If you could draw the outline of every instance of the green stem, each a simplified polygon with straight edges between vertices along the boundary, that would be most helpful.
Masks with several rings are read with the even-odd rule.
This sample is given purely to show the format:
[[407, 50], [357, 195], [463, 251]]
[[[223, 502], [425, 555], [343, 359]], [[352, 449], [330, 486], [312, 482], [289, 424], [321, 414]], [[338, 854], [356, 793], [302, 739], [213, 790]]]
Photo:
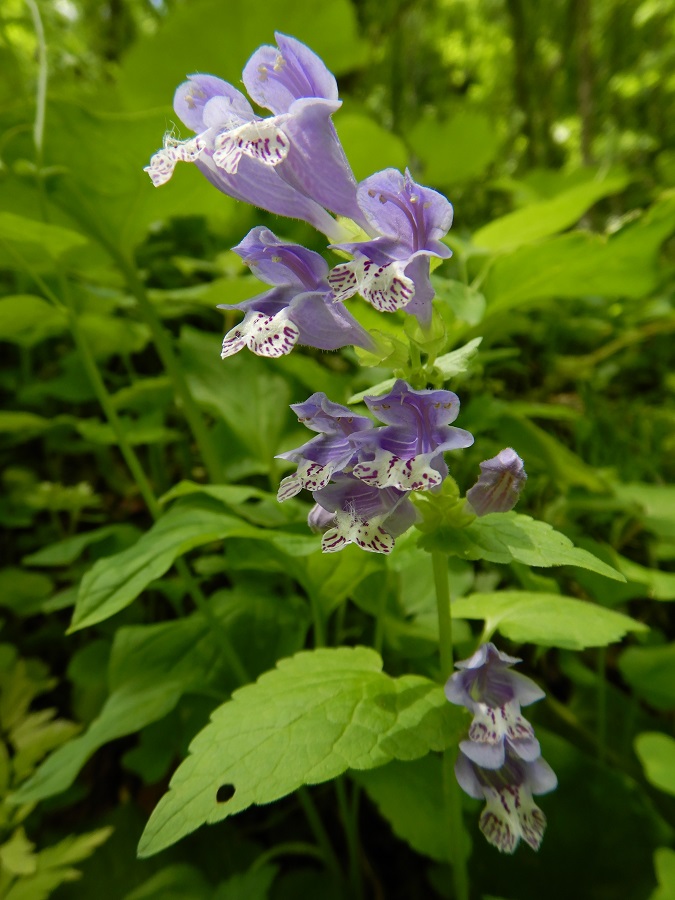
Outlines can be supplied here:
[[342, 881], [342, 872], [339, 862], [310, 793], [306, 787], [300, 787], [296, 793], [316, 842], [322, 853], [326, 866], [337, 880]]
[[311, 856], [323, 860], [323, 854], [321, 850], [312, 844], [301, 842], [286, 842], [275, 846], [271, 848], [257, 857], [251, 867], [250, 871], [258, 870], [275, 858], [282, 856]]
[[[455, 900], [469, 900], [469, 885], [468, 872], [466, 864], [468, 843], [463, 820], [461, 791], [454, 774], [454, 766], [456, 750], [447, 749], [443, 755], [443, 787], [446, 813], [450, 843]], [[453, 672], [452, 620], [451, 614], [448, 563], [446, 555], [438, 551], [433, 551], [431, 555], [436, 594], [439, 631], [441, 680], [444, 684]]]
[[362, 900], [364, 892], [360, 859], [360, 851], [358, 829], [358, 788], [355, 789], [351, 808], [348, 800], [344, 776], [335, 780], [335, 786], [340, 814], [347, 842], [349, 861], [349, 877], [351, 888], [351, 896], [356, 900]]

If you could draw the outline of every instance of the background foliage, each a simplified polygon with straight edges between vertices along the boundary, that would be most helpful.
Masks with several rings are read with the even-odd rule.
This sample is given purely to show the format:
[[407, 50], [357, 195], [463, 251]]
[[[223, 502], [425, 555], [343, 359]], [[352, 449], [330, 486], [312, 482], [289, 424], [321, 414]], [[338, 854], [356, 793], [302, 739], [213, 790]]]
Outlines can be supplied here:
[[[320, 389], [342, 403], [390, 375], [389, 369], [359, 368], [355, 355], [297, 351], [274, 364], [244, 353], [221, 364], [219, 340], [234, 321], [214, 309], [259, 292], [231, 248], [256, 223], [322, 250], [309, 226], [275, 219], [225, 198], [188, 166], [159, 191], [141, 170], [174, 122], [172, 92], [190, 71], [214, 72], [236, 84], [251, 52], [279, 29], [308, 43], [337, 75], [345, 105], [334, 121], [358, 179], [388, 165], [411, 168], [418, 180], [446, 192], [455, 206], [451, 260], [437, 271], [439, 307], [454, 350], [482, 336], [449, 372], [463, 405], [460, 424], [476, 435], [476, 446], [452, 461], [458, 483], [473, 484], [478, 462], [511, 444], [525, 460], [530, 480], [518, 511], [544, 521], [626, 577], [623, 583], [576, 564], [534, 569], [552, 550], [543, 531], [532, 534], [541, 557], [487, 542], [484, 532], [443, 533], [458, 554], [451, 564], [458, 655], [470, 650], [483, 622], [549, 692], [533, 713], [545, 754], [559, 776], [559, 790], [542, 801], [550, 824], [540, 853], [501, 857], [477, 834], [475, 803], [466, 801], [474, 845], [469, 867], [476, 897], [674, 898], [675, 894], [675, 640], [671, 602], [675, 600], [675, 376], [672, 371], [675, 204], [675, 4], [670, 0], [344, 0], [318, 5], [235, 0], [40, 0], [50, 71], [43, 140], [33, 140], [41, 54], [30, 10], [21, 0], [5, 0], [0, 11], [0, 390], [1, 547], [0, 594], [0, 894], [11, 900], [102, 898], [293, 898], [301, 896], [448, 897], [450, 886], [437, 754], [462, 725], [423, 685], [439, 671], [433, 587], [426, 555], [407, 539], [387, 561], [354, 549], [326, 559], [305, 527], [306, 505], [273, 498], [283, 468], [273, 456], [303, 440], [287, 406]], [[345, 714], [345, 752], [311, 747], [321, 768], [310, 776], [275, 748], [285, 787], [265, 788], [267, 756], [237, 815], [192, 834], [158, 855], [136, 860], [136, 844], [174, 769], [214, 710], [240, 688], [201, 736], [205, 766], [240, 767], [257, 702], [284, 715], [290, 684], [306, 685], [306, 732], [319, 742], [328, 725], [312, 686], [323, 668], [344, 673], [337, 695]], [[390, 698], [373, 747], [355, 726], [351, 710], [363, 695]], [[185, 831], [223, 816], [209, 805]], [[305, 783], [315, 784], [270, 805], [250, 805], [284, 795]]]

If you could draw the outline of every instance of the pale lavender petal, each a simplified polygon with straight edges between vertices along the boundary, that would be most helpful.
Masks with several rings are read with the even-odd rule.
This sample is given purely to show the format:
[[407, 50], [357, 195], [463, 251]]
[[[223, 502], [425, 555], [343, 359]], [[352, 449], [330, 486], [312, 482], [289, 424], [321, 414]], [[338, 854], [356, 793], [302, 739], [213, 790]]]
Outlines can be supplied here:
[[306, 221], [330, 238], [341, 232], [340, 227], [324, 208], [314, 201], [289, 185], [278, 173], [278, 169], [262, 165], [257, 161], [244, 156], [240, 161], [236, 175], [231, 175], [218, 168], [208, 155], [202, 155], [196, 165], [214, 186], [229, 196], [279, 215]]
[[460, 751], [457, 758], [454, 769], [457, 780], [462, 790], [471, 797], [475, 799], [482, 799], [484, 795], [483, 787], [476, 774], [474, 767], [468, 758]]
[[503, 766], [505, 758], [505, 744], [503, 740], [495, 743], [480, 743], [469, 740], [465, 740], [460, 742], [459, 746], [462, 753], [473, 763], [482, 768], [493, 769], [497, 769]]
[[506, 448], [494, 457], [480, 464], [481, 474], [475, 485], [467, 491], [466, 498], [477, 516], [481, 516], [496, 512], [506, 512], [511, 510], [516, 504], [527, 477], [522, 460], [512, 448]]
[[450, 203], [442, 194], [413, 182], [407, 169], [405, 175], [393, 168], [376, 173], [360, 183], [358, 190], [358, 201], [367, 219], [377, 233], [409, 246], [411, 253], [422, 249], [447, 254], [447, 249], [438, 244], [440, 238], [445, 235], [452, 225], [453, 211]]
[[374, 349], [374, 343], [371, 337], [348, 311], [326, 299], [326, 293], [305, 293], [296, 297], [290, 307], [292, 317], [300, 331], [300, 344], [324, 350], [334, 350], [347, 346], [359, 346], [370, 350]]
[[460, 406], [459, 398], [453, 392], [445, 390], [413, 390], [403, 379], [398, 379], [389, 393], [375, 397], [366, 395], [364, 401], [373, 414], [383, 422], [391, 425], [404, 426], [412, 431], [430, 434], [436, 429], [449, 424], [457, 418]]
[[292, 186], [333, 212], [351, 219], [363, 226], [369, 227], [357, 202], [357, 184], [331, 120], [331, 115], [338, 108], [335, 103], [324, 100], [304, 99], [295, 102], [284, 125], [284, 130], [290, 141], [290, 152], [279, 169], [280, 175]]
[[315, 533], [320, 533], [333, 524], [335, 517], [333, 513], [328, 512], [316, 502], [308, 514], [307, 522], [310, 529]]
[[[221, 121], [226, 124], [229, 120], [240, 121], [251, 121], [255, 115], [249, 103], [243, 94], [227, 82], [213, 75], [194, 74], [188, 77], [188, 81], [181, 84], [176, 90], [174, 97], [174, 110], [183, 123], [193, 131], [198, 133]], [[209, 115], [205, 118], [205, 110], [207, 106], [211, 107]], [[211, 102], [218, 97], [215, 105]]]
[[308, 97], [321, 98], [335, 102], [338, 98], [338, 88], [334, 77], [319, 57], [304, 44], [296, 39], [277, 32], [275, 36], [278, 47], [266, 46], [260, 47], [251, 57], [243, 70], [243, 81], [250, 96], [260, 105], [278, 114], [287, 112], [295, 100]]
[[328, 273], [328, 265], [322, 256], [300, 245], [290, 243], [278, 238], [267, 227], [259, 226], [252, 229], [244, 239], [233, 249], [252, 270], [259, 279], [271, 285], [296, 285], [304, 291], [317, 290], [321, 284], [325, 291], [325, 279]]
[[355, 432], [374, 428], [371, 420], [367, 417], [358, 415], [350, 408], [329, 400], [324, 392], [315, 392], [304, 402], [291, 405], [291, 409], [296, 413], [300, 422], [312, 430], [323, 433], [332, 434], [351, 434]]

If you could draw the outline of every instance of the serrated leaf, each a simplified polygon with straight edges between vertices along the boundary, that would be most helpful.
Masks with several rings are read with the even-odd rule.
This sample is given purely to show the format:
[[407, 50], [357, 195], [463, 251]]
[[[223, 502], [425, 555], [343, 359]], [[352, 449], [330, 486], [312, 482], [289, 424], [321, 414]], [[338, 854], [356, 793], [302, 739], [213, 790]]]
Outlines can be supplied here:
[[459, 618], [484, 619], [486, 633], [498, 631], [505, 637], [517, 643], [534, 643], [538, 645], [580, 650], [587, 647], [604, 646], [620, 640], [629, 632], [646, 631], [645, 625], [623, 614], [585, 601], [553, 594], [518, 591], [504, 591], [491, 593], [477, 593], [455, 600], [452, 605], [453, 616]]
[[668, 735], [658, 732], [644, 732], [635, 738], [635, 751], [643, 766], [647, 780], [658, 789], [675, 796], [675, 739]]
[[416, 851], [439, 862], [450, 862], [448, 834], [443, 825], [446, 819], [443, 790], [442, 765], [441, 758], [432, 753], [424, 757], [410, 762], [393, 761], [384, 766], [369, 771], [354, 773], [352, 777], [359, 784], [363, 786], [383, 817], [388, 821], [397, 837], [405, 841]]
[[420, 545], [428, 550], [439, 550], [447, 554], [473, 560], [482, 559], [498, 563], [521, 562], [531, 566], [546, 567], [568, 565], [581, 567], [618, 581], [626, 581], [623, 575], [585, 550], [575, 547], [571, 540], [548, 524], [525, 515], [511, 512], [490, 514], [476, 519], [465, 527], [456, 527], [449, 523], [439, 523], [439, 528], [420, 539]]
[[[283, 797], [304, 784], [317, 784], [336, 777], [349, 768], [369, 769], [395, 759], [416, 759], [432, 749], [443, 749], [453, 742], [457, 716], [445, 700], [441, 686], [415, 675], [393, 679], [383, 673], [380, 656], [367, 647], [309, 650], [280, 662], [275, 670], [266, 673], [254, 684], [235, 691], [232, 700], [215, 710], [212, 720], [192, 742], [189, 756], [173, 776], [168, 793], [161, 799], [146, 828], [139, 847], [140, 856], [149, 856], [172, 844], [205, 823], [214, 823], [256, 804], [264, 804]], [[222, 802], [218, 801], [219, 788], [234, 786], [234, 795]]]
[[675, 643], [658, 646], [630, 647], [622, 655], [619, 661], [619, 668], [622, 676], [638, 695], [658, 709], [669, 710], [675, 709]]

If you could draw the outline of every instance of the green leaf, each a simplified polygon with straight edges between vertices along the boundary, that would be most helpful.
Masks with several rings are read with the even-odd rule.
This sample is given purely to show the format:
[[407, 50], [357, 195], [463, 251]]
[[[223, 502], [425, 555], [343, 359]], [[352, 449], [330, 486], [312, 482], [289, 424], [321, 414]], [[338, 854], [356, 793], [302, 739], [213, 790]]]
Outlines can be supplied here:
[[239, 519], [208, 509], [191, 508], [179, 503], [170, 510], [135, 544], [119, 554], [99, 560], [84, 576], [81, 583], [71, 625], [71, 632], [103, 621], [127, 606], [152, 582], [166, 573], [177, 557], [196, 547], [233, 536], [257, 536], [256, 530]]
[[[435, 367], [440, 370], [446, 380], [451, 378], [467, 370], [476, 354], [479, 346], [482, 341], [482, 337], [478, 337], [459, 348], [437, 358], [435, 362]], [[356, 394], [352, 395], [347, 402], [352, 405], [363, 401], [364, 397], [372, 395], [377, 396], [384, 393], [392, 388], [396, 379], [390, 378]]]
[[440, 276], [432, 276], [432, 282], [437, 294], [436, 300], [440, 306], [446, 304], [457, 319], [473, 326], [478, 325], [482, 319], [485, 312], [486, 304], [485, 297], [475, 289], [465, 283], [444, 278]]
[[587, 182], [573, 187], [550, 199], [535, 203], [497, 219], [480, 229], [473, 236], [473, 242], [476, 246], [495, 252], [509, 251], [557, 233], [575, 224], [588, 209], [601, 198], [617, 193], [625, 188], [629, 180], [625, 174], [616, 174], [607, 178]]
[[81, 556], [85, 549], [105, 541], [110, 541], [117, 545], [128, 546], [138, 539], [141, 533], [138, 528], [130, 524], [115, 524], [105, 526], [67, 538], [49, 545], [23, 558], [22, 562], [26, 565], [42, 567], [55, 567], [71, 565]]
[[278, 451], [280, 439], [285, 427], [295, 421], [289, 408], [291, 397], [288, 383], [276, 373], [268, 361], [245, 352], [229, 359], [226, 364], [219, 357], [220, 338], [214, 334], [210, 335], [185, 326], [181, 331], [180, 340], [181, 357], [191, 390], [196, 400], [214, 415], [223, 419], [232, 431], [253, 456], [268, 471], [273, 457]]
[[635, 751], [643, 766], [647, 780], [655, 787], [664, 792], [675, 796], [675, 740], [669, 735], [657, 732], [644, 732], [635, 738]]
[[0, 242], [23, 245], [32, 245], [43, 253], [56, 260], [69, 250], [87, 244], [87, 238], [78, 232], [56, 225], [48, 224], [6, 211], [0, 211]]
[[[575, 547], [570, 539], [555, 530], [548, 524], [525, 515], [511, 512], [490, 514], [476, 519], [463, 527], [441, 520], [431, 519], [430, 532], [421, 538], [420, 545], [427, 550], [437, 549], [447, 554], [467, 559], [483, 559], [498, 563], [521, 562], [531, 566], [547, 567], [567, 565], [580, 567], [619, 581], [626, 581], [623, 575], [585, 550]], [[417, 502], [421, 508], [434, 503], [432, 498]]]
[[409, 155], [405, 145], [400, 138], [377, 123], [372, 117], [355, 113], [341, 113], [336, 118], [338, 134], [357, 181], [361, 181], [376, 171], [391, 167], [402, 170], [409, 164]]
[[675, 900], [675, 851], [669, 848], [663, 847], [656, 850], [654, 854], [654, 864], [658, 880], [659, 886], [650, 896], [649, 900]]
[[[169, 106], [176, 86], [185, 80], [186, 73], [210, 72], [239, 86], [242, 69], [249, 57], [260, 44], [271, 44], [273, 37], [273, 23], [280, 21], [277, 0], [258, 0], [254, 16], [245, 0], [232, 0], [224, 5], [218, 0], [193, 0], [188, 7], [179, 6], [164, 20], [155, 34], [141, 36], [125, 55], [120, 72], [120, 86], [129, 108], [142, 109], [160, 105]], [[283, 12], [283, 32], [307, 43], [324, 61], [331, 71], [337, 74], [351, 70], [361, 62], [366, 51], [353, 6], [346, 0], [339, 0], [313, 8], [310, 16], [304, 0], [286, 0]]]
[[38, 869], [42, 870], [70, 865], [85, 860], [100, 846], [109, 838], [113, 830], [110, 826], [80, 835], [71, 835], [55, 845], [40, 851], [38, 855]]
[[15, 567], [0, 570], [0, 606], [11, 610], [19, 616], [30, 616], [39, 612], [45, 599], [51, 594], [53, 587], [51, 579], [42, 574], [29, 572]]
[[26, 347], [32, 347], [46, 338], [63, 332], [67, 327], [67, 319], [63, 312], [39, 297], [24, 294], [4, 297], [0, 301], [0, 332], [3, 341], [11, 342]]
[[158, 872], [126, 896], [124, 900], [213, 900], [213, 888], [199, 869], [186, 863], [176, 863], [166, 867]]
[[675, 709], [675, 642], [661, 646], [629, 647], [619, 659], [619, 668], [624, 679], [638, 695], [656, 708], [668, 711]]
[[493, 121], [483, 112], [467, 108], [454, 115], [452, 119], [441, 121], [431, 117], [422, 119], [408, 132], [407, 137], [411, 146], [423, 165], [424, 183], [442, 186], [454, 186], [480, 175], [496, 156], [499, 146], [499, 140]]
[[657, 262], [660, 245], [675, 228], [675, 191], [663, 196], [641, 219], [610, 238], [592, 234], [576, 232], [557, 237], [537, 245], [528, 245], [498, 259], [492, 267], [484, 285], [484, 292], [488, 301], [487, 315], [506, 312], [542, 298], [559, 297], [582, 297], [595, 294], [608, 297], [628, 297], [641, 299], [656, 287], [659, 277]]
[[19, 828], [14, 833], [11, 838], [0, 846], [0, 868], [16, 876], [30, 875], [36, 871], [37, 861], [34, 851], [35, 845], [27, 838], [23, 828]]
[[413, 761], [403, 762], [395, 760], [386, 765], [369, 771], [353, 773], [352, 778], [363, 787], [397, 837], [407, 842], [415, 851], [439, 862], [450, 862], [450, 843], [446, 829], [441, 824], [447, 819], [443, 796], [442, 763], [439, 755], [429, 754], [424, 757]]
[[579, 650], [587, 647], [604, 646], [622, 639], [627, 632], [647, 631], [645, 625], [625, 615], [588, 602], [556, 594], [536, 593], [525, 591], [504, 591], [491, 593], [476, 593], [454, 601], [452, 605], [453, 617], [485, 620], [485, 631], [491, 635], [495, 630], [516, 643], [534, 643], [540, 646], [549, 646]]
[[[264, 804], [283, 797], [304, 784], [316, 784], [335, 778], [349, 768], [369, 769], [395, 758], [411, 760], [451, 745], [456, 733], [456, 714], [446, 702], [440, 686], [416, 675], [393, 679], [382, 673], [380, 656], [366, 647], [310, 650], [280, 662], [275, 670], [264, 674], [257, 682], [235, 692], [232, 699], [214, 712], [211, 723], [192, 741], [189, 755], [172, 778], [169, 791], [159, 802], [140, 841], [139, 854], [147, 857], [172, 844], [205, 823], [217, 822], [254, 804]], [[235, 787], [230, 799], [218, 801], [219, 788]]]
[[646, 528], [656, 534], [668, 538], [675, 538], [675, 485], [662, 484], [626, 483], [619, 483], [614, 486], [614, 491], [617, 497], [623, 501], [635, 504]]
[[[210, 697], [226, 695], [233, 682], [212, 623], [199, 613], [177, 621], [153, 625], [121, 628], [116, 633], [108, 669], [109, 695], [100, 712], [85, 732], [54, 752], [12, 798], [13, 803], [35, 802], [66, 790], [73, 782], [82, 767], [98, 748], [113, 740], [136, 732], [167, 715], [185, 693], [203, 693]], [[210, 602], [215, 616], [223, 625], [240, 655], [254, 674], [271, 666], [282, 656], [296, 651], [304, 642], [308, 621], [306, 604], [298, 598], [287, 595], [282, 605], [272, 594], [249, 590], [216, 593]]]
[[249, 900], [268, 900], [271, 888], [278, 872], [277, 867], [268, 864], [260, 866], [256, 864], [246, 873], [238, 873], [219, 885], [213, 900], [241, 900], [245, 898]]

